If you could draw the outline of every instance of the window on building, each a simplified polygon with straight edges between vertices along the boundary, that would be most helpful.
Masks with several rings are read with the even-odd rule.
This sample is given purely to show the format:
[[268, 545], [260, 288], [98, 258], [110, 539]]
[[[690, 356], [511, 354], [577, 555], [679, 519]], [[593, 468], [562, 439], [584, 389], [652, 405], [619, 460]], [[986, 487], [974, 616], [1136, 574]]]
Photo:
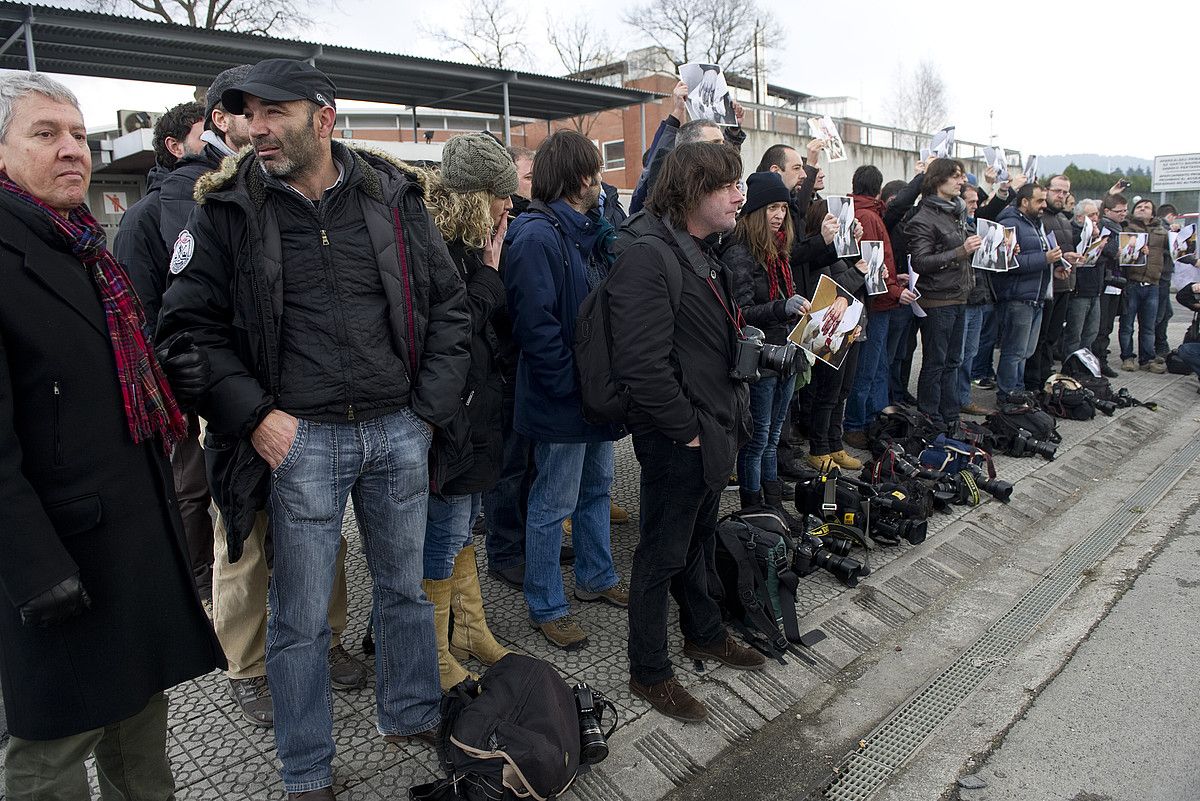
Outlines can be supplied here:
[[625, 163], [625, 145], [623, 140], [603, 142], [602, 150], [604, 165], [604, 170], [609, 170], [624, 169]]

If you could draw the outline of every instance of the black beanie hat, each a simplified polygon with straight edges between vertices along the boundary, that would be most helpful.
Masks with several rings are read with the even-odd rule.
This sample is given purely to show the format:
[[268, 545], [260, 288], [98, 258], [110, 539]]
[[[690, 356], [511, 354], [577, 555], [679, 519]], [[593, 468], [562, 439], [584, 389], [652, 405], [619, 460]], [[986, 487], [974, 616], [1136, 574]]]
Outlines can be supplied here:
[[752, 173], [747, 180], [747, 197], [740, 214], [744, 216], [773, 203], [790, 201], [790, 195], [779, 174], [772, 171], [765, 171]]

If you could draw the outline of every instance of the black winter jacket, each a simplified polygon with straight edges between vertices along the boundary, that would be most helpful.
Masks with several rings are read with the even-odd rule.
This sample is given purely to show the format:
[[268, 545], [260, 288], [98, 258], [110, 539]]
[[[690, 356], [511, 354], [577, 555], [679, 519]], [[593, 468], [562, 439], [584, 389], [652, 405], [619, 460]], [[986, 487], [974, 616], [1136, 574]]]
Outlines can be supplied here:
[[[1046, 234], [1053, 233], [1057, 243], [1064, 253], [1073, 252], [1078, 242], [1078, 237], [1070, 215], [1064, 211], [1055, 212], [1047, 205], [1042, 214], [1042, 224]], [[1053, 276], [1053, 293], [1057, 295], [1074, 291], [1077, 281], [1077, 271], [1073, 268], [1066, 279]]]
[[147, 174], [147, 193], [126, 210], [122, 217], [118, 231], [113, 241], [112, 254], [125, 268], [143, 307], [147, 324], [153, 332], [157, 324], [162, 295], [165, 290], [170, 249], [160, 234], [160, 187], [170, 171], [156, 165]]
[[[197, 183], [198, 205], [186, 228], [194, 243], [193, 256], [172, 276], [164, 299], [160, 343], [187, 332], [210, 357], [214, 380], [197, 409], [208, 422], [206, 451], [211, 492], [226, 520], [231, 561], [240, 557], [241, 544], [267, 500], [269, 469], [250, 443], [250, 436], [267, 413], [277, 407], [281, 389], [281, 332], [283, 321], [283, 250], [278, 219], [280, 200], [249, 150]], [[360, 200], [386, 303], [388, 340], [405, 367], [406, 402], [414, 413], [439, 430], [456, 414], [470, 361], [468, 346], [470, 327], [462, 281], [423, 202], [418, 173], [385, 155], [364, 150], [350, 150], [356, 178], [345, 176]], [[348, 148], [334, 141], [334, 153], [344, 157]]]
[[771, 298], [767, 267], [756, 259], [745, 244], [734, 239], [720, 253], [720, 260], [732, 274], [735, 300], [742, 313], [745, 323], [758, 328], [764, 332], [766, 343], [783, 345], [791, 328], [785, 308], [788, 297], [783, 280], [779, 278], [778, 291], [775, 298]]
[[447, 495], [465, 495], [484, 491], [494, 486], [501, 466], [503, 447], [503, 423], [502, 418], [504, 383], [498, 358], [501, 345], [493, 324], [496, 313], [505, 309], [505, 288], [497, 271], [483, 264], [479, 251], [467, 246], [459, 240], [447, 243], [449, 251], [465, 283], [467, 307], [471, 317], [470, 364], [465, 385], [460, 395], [461, 402], [450, 421], [440, 433], [450, 442], [440, 491]]
[[913, 268], [920, 277], [917, 288], [921, 295], [920, 305], [928, 308], [966, 303], [970, 282], [971, 259], [963, 247], [966, 237], [963, 219], [960, 215], [958, 205], [934, 195], [923, 197], [917, 211], [904, 225]]
[[[630, 404], [628, 427], [633, 434], [659, 432], [682, 446], [699, 436], [705, 481], [714, 491], [726, 486], [738, 449], [749, 435], [748, 386], [729, 377], [737, 339], [734, 325], [726, 311], [737, 316], [733, 301], [733, 277], [704, 244], [655, 220], [650, 234], [666, 243], [677, 257], [674, 263], [665, 262], [659, 250], [643, 239], [629, 246], [617, 259], [606, 282], [609, 300], [613, 369], [619, 383], [627, 387]], [[671, 286], [679, 289], [678, 305], [673, 308]]]
[[196, 204], [194, 196], [195, 185], [200, 177], [221, 167], [224, 157], [223, 153], [211, 144], [207, 144], [199, 154], [184, 157], [164, 179], [160, 188], [160, 213], [159, 220], [161, 237], [167, 248], [172, 250], [180, 233], [185, 227]]

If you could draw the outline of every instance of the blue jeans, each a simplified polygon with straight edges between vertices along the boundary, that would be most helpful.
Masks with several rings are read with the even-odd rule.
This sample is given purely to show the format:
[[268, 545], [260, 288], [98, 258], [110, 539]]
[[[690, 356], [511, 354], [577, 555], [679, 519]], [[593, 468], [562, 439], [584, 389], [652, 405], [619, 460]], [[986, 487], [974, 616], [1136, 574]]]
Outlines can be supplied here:
[[998, 326], [998, 315], [994, 304], [983, 305], [983, 312], [977, 353], [971, 366], [971, 378], [978, 380], [995, 378], [995, 374], [993, 362]]
[[918, 379], [918, 407], [938, 426], [947, 426], [959, 420], [960, 405], [958, 401], [958, 374], [962, 361], [963, 332], [966, 304], [955, 304], [926, 309], [927, 316], [922, 327], [922, 364]]
[[1002, 403], [1010, 393], [1025, 390], [1024, 380], [1025, 364], [1036, 349], [1039, 335], [1043, 308], [1023, 301], [1009, 301], [997, 304], [997, 311], [1000, 315], [999, 326], [1000, 353], [997, 374], [997, 396]]
[[1145, 364], [1155, 359], [1155, 330], [1157, 322], [1159, 288], [1157, 283], [1143, 284], [1130, 281], [1124, 289], [1125, 307], [1120, 317], [1119, 334], [1122, 361], [1134, 358], [1133, 332], [1136, 319], [1138, 329], [1138, 364]]
[[409, 409], [360, 423], [319, 423], [300, 420], [294, 441], [280, 466], [273, 472], [268, 511], [275, 561], [269, 587], [266, 668], [274, 699], [276, 743], [286, 791], [301, 792], [331, 786], [335, 749], [327, 655], [330, 644], [328, 608], [341, 540], [341, 528], [348, 495], [352, 498], [371, 577], [375, 619], [377, 716], [380, 733], [408, 735], [428, 730], [439, 723], [440, 692], [433, 610], [421, 591], [422, 555], [426, 523], [430, 428]]
[[1062, 343], [1064, 360], [1081, 348], [1090, 348], [1098, 333], [1100, 320], [1100, 296], [1087, 297], [1071, 296], [1069, 303]]
[[1182, 343], [1177, 350], [1179, 357], [1191, 368], [1198, 378], [1200, 378], [1200, 342]]
[[610, 531], [610, 493], [614, 467], [612, 441], [592, 443], [561, 443], [535, 442], [533, 449], [536, 475], [529, 493], [526, 533], [526, 565], [524, 593], [533, 623], [542, 623], [562, 618], [570, 612], [564, 589], [559, 560], [563, 534], [561, 525], [567, 517], [572, 517], [572, 543], [574, 548], [576, 588], [588, 592], [600, 592], [618, 584], [611, 552]]
[[459, 552], [471, 542], [472, 527], [481, 507], [481, 495], [477, 493], [461, 495], [429, 495], [424, 545], [423, 565], [424, 579], [441, 580], [449, 578], [453, 572], [454, 562]]
[[959, 371], [959, 398], [960, 406], [965, 406], [971, 402], [971, 375], [976, 353], [978, 353], [985, 312], [990, 309], [990, 305], [967, 305], [964, 320], [964, 335], [962, 361]]
[[906, 325], [911, 313], [907, 307], [899, 307], [893, 310], [869, 313], [866, 340], [861, 342], [857, 370], [846, 408], [845, 429], [851, 431], [862, 431], [870, 419], [888, 404], [891, 363], [889, 356], [889, 345], [892, 328]]
[[762, 481], [778, 481], [777, 450], [780, 436], [795, 384], [794, 376], [790, 375], [785, 378], [773, 375], [764, 377], [749, 385], [750, 405], [753, 427], [751, 437], [738, 452], [737, 471], [740, 488], [750, 492], [758, 492], [762, 487]]

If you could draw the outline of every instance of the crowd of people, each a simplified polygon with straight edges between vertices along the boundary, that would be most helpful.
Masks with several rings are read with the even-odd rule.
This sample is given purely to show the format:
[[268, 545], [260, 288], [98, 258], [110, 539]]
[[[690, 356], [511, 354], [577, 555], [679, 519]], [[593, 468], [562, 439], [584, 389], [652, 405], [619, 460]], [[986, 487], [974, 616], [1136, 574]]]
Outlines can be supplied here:
[[[586, 648], [589, 634], [573, 612], [560, 565], [573, 565], [573, 600], [628, 609], [629, 690], [661, 713], [686, 722], [706, 719], [707, 707], [674, 678], [668, 635], [670, 598], [678, 604], [684, 657], [761, 670], [765, 657], [728, 633], [710, 579], [721, 494], [736, 481], [742, 507], [772, 506], [789, 520], [784, 479], [810, 470], [859, 469], [868, 425], [889, 404], [914, 404], [941, 428], [989, 410], [972, 399], [972, 386], [1009, 394], [1041, 387], [1059, 359], [1088, 347], [1111, 376], [1107, 348], [1118, 315], [1121, 369], [1163, 372], [1172, 263], [1166, 233], [1176, 210], [1127, 199], [1118, 185], [1100, 201], [1074, 201], [1065, 175], [1042, 183], [971, 176], [957, 159], [929, 158], [910, 179], [888, 182], [875, 165], [859, 166], [849, 188], [856, 221], [841, 226], [823, 198], [822, 141], [768, 147], [745, 182], [744, 131], [685, 118], [686, 84], [654, 137], [628, 216], [592, 141], [561, 129], [531, 152], [478, 132], [449, 139], [437, 168], [416, 166], [335, 139], [336, 86], [309, 63], [274, 58], [221, 73], [201, 103], [181, 103], [157, 121], [148, 194], [126, 212], [111, 251], [86, 204], [91, 159], [78, 102], [66, 87], [34, 72], [0, 80], [0, 259], [11, 269], [0, 303], [0, 501], [9, 550], [0, 568], [9, 610], [0, 616], [0, 663], [9, 733], [4, 779], [8, 799], [87, 798], [86, 758], [93, 753], [105, 797], [171, 798], [164, 689], [219, 668], [248, 723], [273, 729], [289, 799], [334, 799], [332, 690], [362, 689], [373, 676], [340, 642], [347, 625], [345, 509], [352, 502], [370, 575], [378, 733], [389, 746], [435, 741], [442, 694], [509, 653], [489, 630], [474, 541], [481, 530], [488, 573], [523, 593], [529, 625], [557, 649]], [[803, 355], [747, 381], [731, 370], [753, 325], [768, 345], [785, 345], [826, 275], [841, 287], [828, 315], [865, 304], [840, 366]], [[613, 376], [625, 415], [621, 426], [585, 415], [574, 345], [581, 305], [604, 284]], [[628, 577], [618, 575], [610, 529], [630, 516], [612, 501], [615, 441], [628, 434], [640, 468], [639, 537]], [[999, 274], [972, 269], [978, 218], [1016, 228], [1016, 268]], [[882, 244], [884, 293], [867, 295], [866, 262], [836, 253], [838, 232]], [[1117, 232], [1148, 233], [1144, 265], [1120, 266]], [[1111, 233], [1094, 265], [1075, 251], [1087, 222]], [[910, 372], [919, 335], [921, 352], [914, 397]], [[1200, 352], [1179, 350], [1200, 375]]]

